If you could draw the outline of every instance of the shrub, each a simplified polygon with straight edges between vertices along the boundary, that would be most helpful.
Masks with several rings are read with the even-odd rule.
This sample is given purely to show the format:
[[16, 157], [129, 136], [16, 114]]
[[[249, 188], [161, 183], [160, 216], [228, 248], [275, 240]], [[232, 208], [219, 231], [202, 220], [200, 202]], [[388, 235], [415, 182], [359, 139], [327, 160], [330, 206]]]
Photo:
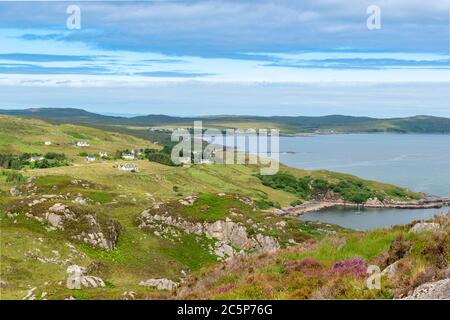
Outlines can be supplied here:
[[16, 184], [21, 183], [25, 181], [25, 177], [20, 173], [15, 171], [5, 171], [5, 170], [1, 172], [3, 176], [6, 176], [6, 182], [9, 183], [14, 183]]
[[447, 257], [450, 250], [450, 235], [447, 233], [439, 233], [437, 234], [433, 234], [430, 241], [428, 241], [425, 247], [421, 253], [426, 260], [436, 267], [442, 269], [448, 266], [448, 262]]
[[257, 208], [262, 209], [268, 209], [272, 207], [277, 208], [281, 208], [280, 204], [279, 203], [264, 199], [258, 199], [260, 200], [255, 200], [254, 202], [257, 207]]
[[332, 269], [333, 272], [342, 275], [343, 275], [366, 276], [367, 266], [366, 262], [363, 259], [359, 258], [353, 258], [345, 260], [335, 263], [335, 264]]
[[303, 200], [299, 199], [297, 199], [290, 203], [291, 204], [289, 205], [294, 207], [295, 206], [301, 205], [305, 202]]
[[285, 269], [285, 273], [300, 272], [308, 276], [319, 275], [320, 273], [323, 269], [324, 268], [320, 261], [310, 258], [305, 258], [301, 260], [288, 260], [284, 261]]
[[388, 257], [386, 262], [386, 266], [387, 265], [391, 264], [404, 257], [410, 252], [411, 248], [411, 241], [405, 239], [403, 235], [400, 235], [392, 242], [388, 251]]

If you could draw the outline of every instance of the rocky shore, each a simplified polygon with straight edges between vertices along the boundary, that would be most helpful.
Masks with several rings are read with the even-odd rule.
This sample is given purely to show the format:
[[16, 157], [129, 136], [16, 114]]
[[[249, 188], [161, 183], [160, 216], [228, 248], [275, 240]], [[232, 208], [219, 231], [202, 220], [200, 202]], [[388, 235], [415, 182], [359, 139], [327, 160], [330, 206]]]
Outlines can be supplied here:
[[440, 208], [450, 206], [450, 198], [445, 198], [430, 196], [426, 196], [419, 200], [402, 201], [388, 200], [381, 201], [378, 199], [370, 199], [362, 204], [347, 202], [340, 199], [334, 199], [314, 200], [308, 201], [300, 205], [275, 210], [275, 214], [282, 216], [296, 216], [311, 212], [314, 212], [333, 207], [349, 207], [372, 208], [385, 208], [408, 209], [425, 209]]

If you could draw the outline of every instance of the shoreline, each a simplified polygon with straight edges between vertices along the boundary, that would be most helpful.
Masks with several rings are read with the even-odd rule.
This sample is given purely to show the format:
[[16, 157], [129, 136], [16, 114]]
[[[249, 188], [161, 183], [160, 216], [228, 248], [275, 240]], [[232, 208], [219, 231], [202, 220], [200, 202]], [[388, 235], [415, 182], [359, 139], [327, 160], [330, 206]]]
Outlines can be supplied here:
[[365, 208], [394, 209], [426, 209], [441, 208], [450, 206], [450, 198], [426, 197], [423, 199], [403, 202], [401, 201], [390, 201], [382, 202], [378, 200], [370, 200], [363, 204], [352, 203], [339, 200], [330, 201], [320, 200], [313, 200], [305, 202], [301, 205], [274, 210], [276, 215], [285, 216], [297, 217], [303, 214], [307, 213], [320, 211], [326, 209], [337, 207]]

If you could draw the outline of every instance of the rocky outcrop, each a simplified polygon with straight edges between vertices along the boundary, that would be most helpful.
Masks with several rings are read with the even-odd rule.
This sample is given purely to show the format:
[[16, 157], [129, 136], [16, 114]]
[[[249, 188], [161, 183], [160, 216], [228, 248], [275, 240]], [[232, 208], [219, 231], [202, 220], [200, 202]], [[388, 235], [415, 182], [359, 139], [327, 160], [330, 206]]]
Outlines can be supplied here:
[[93, 213], [82, 212], [61, 203], [55, 203], [45, 214], [45, 219], [54, 227], [61, 230], [65, 230], [71, 234], [71, 238], [84, 242], [94, 247], [98, 247], [107, 250], [113, 250], [118, 239], [120, 229], [120, 225], [116, 222], [106, 217], [100, 217]]
[[399, 267], [399, 261], [397, 261], [389, 265], [381, 272], [381, 276], [386, 276], [389, 278], [391, 278], [395, 276], [398, 271]]
[[177, 283], [173, 281], [168, 279], [163, 278], [161, 279], [149, 279], [145, 281], [142, 281], [138, 284], [141, 286], [151, 287], [155, 288], [159, 290], [167, 290], [171, 291], [176, 289], [179, 285]]
[[421, 285], [414, 290], [413, 293], [403, 299], [410, 300], [421, 299], [430, 300], [443, 299], [447, 300], [450, 299], [450, 278], [438, 281], [426, 283]]
[[18, 189], [14, 187], [9, 190], [11, 196], [19, 196], [21, 193], [19, 189], [18, 191]]
[[322, 199], [307, 201], [300, 205], [275, 210], [275, 214], [282, 216], [297, 216], [306, 213], [319, 211], [327, 208], [338, 207], [357, 207], [380, 208], [414, 209], [422, 209], [441, 208], [445, 206], [450, 206], [450, 198], [443, 198], [427, 196], [420, 200], [398, 201], [390, 199], [381, 200], [377, 198], [370, 198], [365, 203], [359, 204], [346, 201], [338, 198], [334, 198], [334, 195], [327, 193]]
[[245, 227], [228, 219], [226, 221], [220, 220], [213, 223], [209, 223], [204, 224], [204, 232], [207, 237], [219, 239], [219, 240], [228, 242], [232, 245], [239, 248], [244, 249], [251, 249], [254, 245], [253, 241], [248, 238], [247, 231]]
[[193, 233], [199, 235], [203, 235], [209, 238], [219, 240], [215, 247], [211, 251], [220, 258], [226, 259], [239, 253], [234, 248], [247, 251], [264, 252], [269, 252], [280, 248], [280, 245], [275, 237], [264, 235], [258, 232], [255, 236], [250, 237], [245, 226], [228, 218], [225, 220], [220, 220], [213, 222], [191, 222], [178, 217], [173, 217], [168, 214], [157, 214], [153, 215], [149, 210], [145, 210], [141, 215], [139, 219], [139, 228], [150, 228], [155, 235], [165, 237], [177, 236], [179, 230], [188, 233]]
[[440, 228], [440, 224], [438, 223], [433, 223], [422, 222], [415, 224], [409, 231], [409, 232], [418, 233], [426, 231], [438, 231]]
[[67, 287], [70, 289], [81, 289], [81, 287], [87, 287], [87, 288], [91, 287], [95, 288], [100, 287], [104, 287], [105, 285], [104, 281], [99, 277], [93, 276], [88, 274], [87, 268], [75, 265], [68, 266], [66, 271], [69, 275], [67, 282]]
[[[49, 204], [47, 209], [44, 207], [49, 199], [53, 199], [57, 196], [48, 195], [34, 200], [30, 202], [20, 209], [20, 211], [27, 211], [23, 214], [27, 217], [49, 225], [45, 228], [49, 231], [59, 230], [67, 234], [70, 238], [84, 242], [92, 246], [108, 250], [113, 250], [118, 239], [121, 227], [119, 223], [105, 216], [101, 216], [91, 211], [79, 207], [61, 203], [57, 203]], [[6, 217], [13, 217], [19, 214], [18, 212], [8, 212]]]
[[192, 206], [195, 202], [197, 199], [197, 197], [193, 196], [189, 196], [187, 197], [179, 200], [179, 203], [185, 206]]

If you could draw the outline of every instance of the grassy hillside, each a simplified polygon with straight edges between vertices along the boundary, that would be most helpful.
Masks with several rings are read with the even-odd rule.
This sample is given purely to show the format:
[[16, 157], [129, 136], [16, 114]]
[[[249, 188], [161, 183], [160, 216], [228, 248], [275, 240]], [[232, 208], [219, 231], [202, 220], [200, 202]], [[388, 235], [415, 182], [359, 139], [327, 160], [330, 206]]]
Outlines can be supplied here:
[[[89, 127], [70, 124], [53, 125], [41, 120], [21, 118], [6, 116], [0, 116], [0, 153], [9, 153], [13, 154], [22, 153], [42, 153], [53, 152], [64, 153], [71, 158], [82, 152], [93, 154], [98, 154], [101, 150], [112, 154], [117, 150], [136, 148], [160, 148], [147, 140], [141, 139], [128, 135], [105, 131]], [[85, 141], [89, 143], [90, 147], [77, 147], [75, 143], [79, 141]], [[45, 141], [50, 141], [52, 145], [46, 146]]]
[[[187, 283], [178, 292], [178, 297], [186, 299], [356, 299], [383, 299], [402, 298], [422, 284], [448, 278], [450, 261], [450, 213], [432, 220], [443, 227], [438, 231], [415, 233], [409, 231], [414, 224], [365, 232], [350, 232], [331, 235], [319, 240], [312, 239], [300, 245], [281, 250], [271, 254], [267, 254], [234, 260], [232, 263], [211, 266], [193, 274]], [[377, 289], [369, 289], [366, 284], [368, 276], [367, 269], [370, 264], [383, 270], [394, 262], [396, 266], [391, 272], [383, 274], [380, 280], [381, 287]]]
[[94, 125], [118, 125], [128, 127], [156, 127], [165, 128], [192, 127], [194, 119], [203, 121], [205, 127], [212, 127], [221, 129], [228, 128], [246, 129], [251, 128], [279, 129], [284, 134], [315, 133], [370, 133], [383, 132], [406, 133], [450, 133], [450, 119], [446, 118], [429, 116], [418, 116], [401, 118], [383, 119], [337, 115], [332, 115], [315, 117], [295, 116], [273, 116], [269, 117], [251, 116], [219, 116], [193, 117], [177, 117], [162, 115], [151, 115], [128, 118], [120, 117], [104, 116], [78, 109], [62, 108], [44, 108], [40, 109], [10, 110], [0, 110], [0, 114], [47, 119], [51, 119], [58, 122], [83, 123]]
[[[258, 166], [234, 165], [194, 165], [188, 168], [167, 166], [145, 160], [131, 161], [139, 167], [137, 172], [119, 171], [116, 166], [123, 160], [98, 160], [88, 164], [74, 143], [79, 140], [90, 142], [91, 147], [80, 149], [92, 153], [103, 151], [113, 152], [118, 149], [157, 147], [147, 140], [125, 134], [70, 124], [54, 125], [40, 120], [0, 117], [0, 152], [17, 153], [38, 153], [55, 152], [67, 154], [72, 165], [44, 169], [0, 170], [0, 193], [1, 299], [21, 299], [28, 295], [36, 299], [60, 299], [73, 297], [79, 299], [173, 298], [172, 292], [139, 285], [143, 280], [165, 278], [179, 283], [233, 255], [254, 255], [262, 250], [295, 247], [311, 241], [317, 242], [331, 235], [360, 235], [335, 226], [280, 217], [275, 214], [274, 207], [288, 206], [300, 198], [290, 191], [264, 184], [258, 176]], [[339, 181], [355, 181], [374, 191], [405, 199], [413, 198], [418, 195], [393, 186], [326, 171], [306, 171], [282, 166], [280, 171], [298, 179], [309, 177], [335, 183]], [[71, 290], [66, 287], [67, 267], [74, 264], [85, 267], [89, 276], [102, 278], [104, 286]], [[258, 297], [241, 291], [234, 296]], [[52, 145], [46, 146], [44, 141], [52, 141]], [[225, 230], [237, 230], [229, 235]], [[403, 193], [392, 194], [396, 190]]]

